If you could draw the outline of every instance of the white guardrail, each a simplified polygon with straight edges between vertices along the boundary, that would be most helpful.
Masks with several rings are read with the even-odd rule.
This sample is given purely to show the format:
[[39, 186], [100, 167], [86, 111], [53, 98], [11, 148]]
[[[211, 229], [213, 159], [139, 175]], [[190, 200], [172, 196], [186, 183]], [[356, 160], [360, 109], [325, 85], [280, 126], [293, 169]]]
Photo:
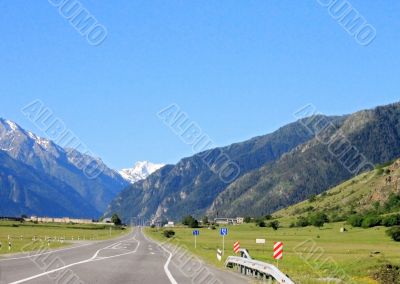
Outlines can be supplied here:
[[279, 283], [290, 284], [294, 284], [294, 282], [286, 275], [282, 272], [275, 266], [270, 264], [255, 260], [241, 257], [233, 256], [229, 256], [225, 263], [225, 267], [236, 268], [243, 274], [252, 276], [256, 278], [263, 279], [267, 279], [271, 277]]

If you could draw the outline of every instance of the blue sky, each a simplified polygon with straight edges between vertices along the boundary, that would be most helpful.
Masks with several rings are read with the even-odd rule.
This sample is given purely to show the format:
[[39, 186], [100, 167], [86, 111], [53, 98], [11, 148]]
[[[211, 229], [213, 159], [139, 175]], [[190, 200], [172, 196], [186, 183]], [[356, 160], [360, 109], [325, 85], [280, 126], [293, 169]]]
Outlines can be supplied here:
[[175, 163], [181, 158], [193, 154], [190, 146], [184, 144], [155, 114], [172, 103], [178, 104], [212, 139], [218, 145], [225, 145], [270, 132], [285, 124], [294, 120], [293, 113], [308, 103], [314, 104], [320, 112], [328, 114], [343, 114], [366, 108], [398, 101], [400, 33], [400, 1], [348, 1], [376, 30], [376, 39], [368, 46], [360, 46], [317, 1], [143, 1], [79, 1], [109, 32], [102, 45], [93, 46], [47, 1], [0, 1], [0, 87], [1, 101], [0, 116], [14, 121], [40, 135], [45, 135], [21, 113], [21, 108], [36, 99], [40, 99], [94, 152], [113, 168], [129, 167], [137, 160], [149, 160], [154, 162]]

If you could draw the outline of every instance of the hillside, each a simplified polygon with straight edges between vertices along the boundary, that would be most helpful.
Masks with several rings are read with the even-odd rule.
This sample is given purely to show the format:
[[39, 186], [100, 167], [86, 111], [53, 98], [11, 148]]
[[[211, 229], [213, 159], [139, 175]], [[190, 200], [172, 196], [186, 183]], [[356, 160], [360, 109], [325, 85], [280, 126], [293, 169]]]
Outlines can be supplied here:
[[[237, 180], [218, 196], [208, 211], [208, 215], [216, 215], [217, 211], [229, 216], [262, 216], [302, 201], [314, 194], [319, 194], [349, 179], [365, 170], [372, 169], [373, 165], [386, 162], [400, 156], [400, 104], [399, 103], [368, 110], [360, 111], [347, 117], [342, 125], [333, 127], [324, 128], [317, 137], [299, 146], [279, 159], [245, 175]], [[369, 163], [370, 167], [362, 167], [357, 170], [357, 166], [362, 164], [362, 156], [364, 161]], [[355, 167], [355, 171], [350, 167]]]
[[374, 170], [360, 175], [349, 180], [329, 190], [310, 199], [278, 211], [272, 215], [277, 218], [290, 218], [304, 216], [312, 212], [322, 212], [328, 215], [331, 220], [336, 220], [345, 219], [349, 214], [358, 213], [364, 213], [372, 210], [379, 206], [383, 207], [391, 195], [400, 195], [400, 159], [396, 161], [384, 167], [378, 167]]

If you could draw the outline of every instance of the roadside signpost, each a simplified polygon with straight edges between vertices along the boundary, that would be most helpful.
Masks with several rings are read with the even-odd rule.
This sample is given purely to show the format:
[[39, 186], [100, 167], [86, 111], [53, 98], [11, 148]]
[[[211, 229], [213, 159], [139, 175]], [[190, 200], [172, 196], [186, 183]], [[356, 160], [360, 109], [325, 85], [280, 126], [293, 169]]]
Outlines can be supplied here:
[[193, 234], [195, 241], [195, 248], [197, 248], [197, 236], [201, 235], [200, 234], [199, 230], [195, 230], [194, 229]]
[[263, 245], [263, 252], [264, 254], [265, 250], [266, 239], [256, 239], [256, 244], [260, 244]]
[[239, 252], [240, 248], [240, 242], [238, 241], [234, 243], [233, 248], [234, 253], [237, 254]]
[[222, 255], [224, 255], [225, 247], [225, 236], [229, 235], [228, 234], [228, 228], [221, 228], [220, 230], [220, 234], [223, 238], [223, 244]]
[[283, 258], [283, 243], [281, 242], [276, 242], [274, 243], [274, 247], [273, 256], [276, 261], [277, 259], [277, 267], [279, 267], [279, 260]]

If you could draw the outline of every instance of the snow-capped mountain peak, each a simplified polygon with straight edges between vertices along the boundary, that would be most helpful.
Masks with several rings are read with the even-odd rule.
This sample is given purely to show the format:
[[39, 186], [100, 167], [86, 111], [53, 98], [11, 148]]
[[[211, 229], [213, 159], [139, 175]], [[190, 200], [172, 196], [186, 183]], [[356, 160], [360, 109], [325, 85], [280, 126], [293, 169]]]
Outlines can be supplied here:
[[156, 164], [146, 161], [139, 161], [131, 168], [123, 169], [119, 171], [120, 174], [123, 178], [131, 183], [134, 183], [140, 180], [142, 180], [146, 178], [157, 170], [164, 166], [164, 164]]

